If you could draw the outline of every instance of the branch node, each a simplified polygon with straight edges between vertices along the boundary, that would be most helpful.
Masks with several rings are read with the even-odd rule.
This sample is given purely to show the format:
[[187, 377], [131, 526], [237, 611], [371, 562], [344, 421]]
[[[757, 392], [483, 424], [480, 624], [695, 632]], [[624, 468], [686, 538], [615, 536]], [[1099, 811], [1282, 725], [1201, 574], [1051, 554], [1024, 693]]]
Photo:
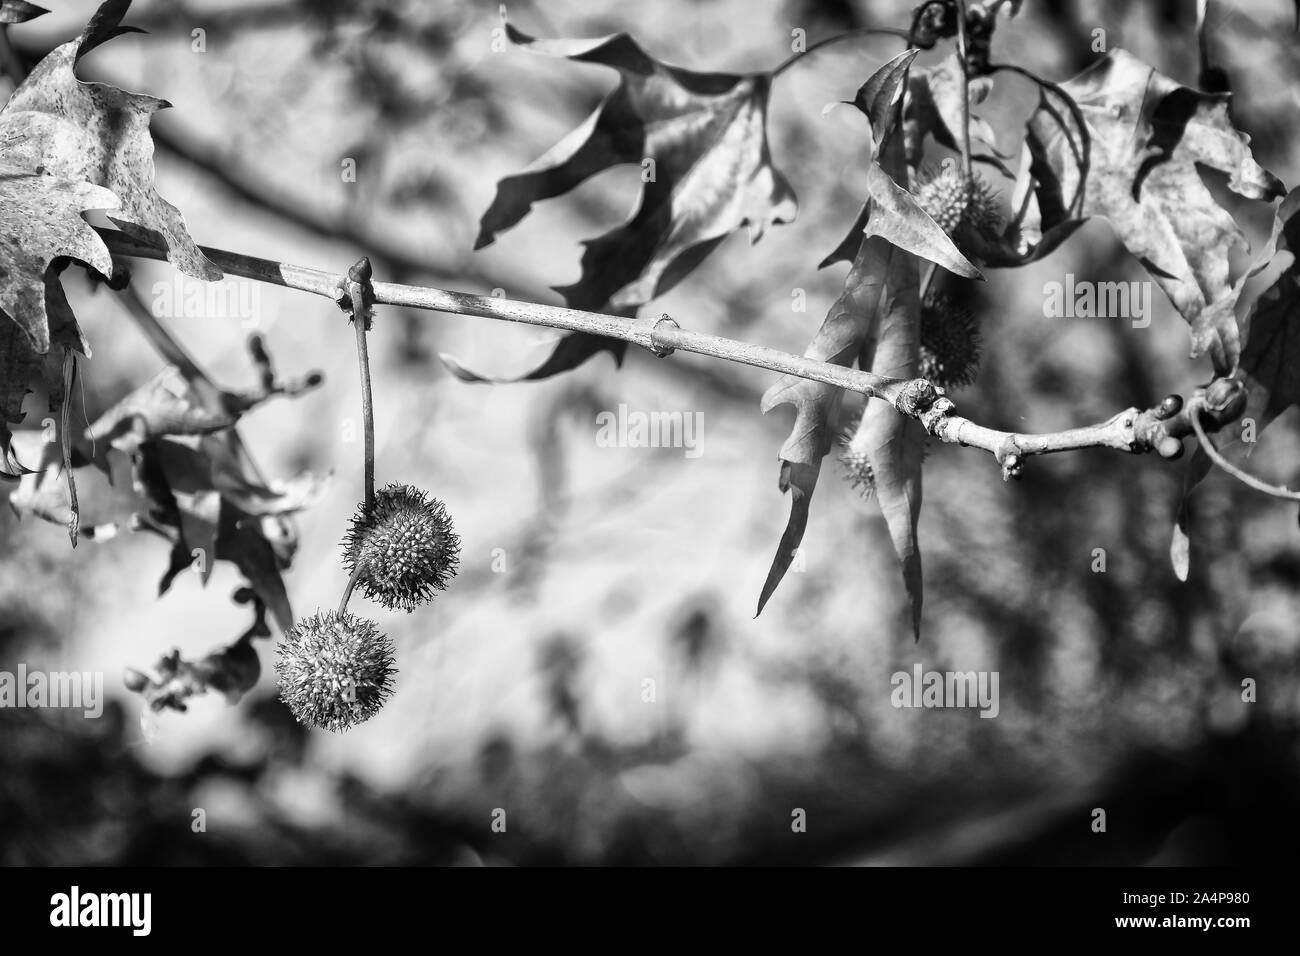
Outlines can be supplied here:
[[365, 331], [371, 331], [375, 296], [372, 280], [372, 268], [369, 258], [363, 256], [349, 270], [346, 278], [333, 292], [334, 298], [341, 309], [350, 314], [354, 322], [358, 322]]
[[672, 346], [662, 345], [656, 342], [656, 336], [660, 331], [661, 326], [667, 325], [673, 329], [680, 329], [678, 323], [664, 312], [651, 329], [650, 338], [650, 349], [658, 358], [663, 358], [672, 354], [675, 350]]
[[1020, 478], [1023, 474], [1024, 462], [1024, 457], [1019, 446], [1015, 441], [1014, 436], [1008, 436], [995, 453], [995, 457], [1002, 469], [1002, 476], [1004, 481]]
[[[941, 400], [942, 391], [927, 380], [918, 378], [903, 382], [894, 403], [896, 409], [903, 414], [915, 418], [919, 418]], [[952, 404], [949, 400], [943, 399], [951, 409]]]

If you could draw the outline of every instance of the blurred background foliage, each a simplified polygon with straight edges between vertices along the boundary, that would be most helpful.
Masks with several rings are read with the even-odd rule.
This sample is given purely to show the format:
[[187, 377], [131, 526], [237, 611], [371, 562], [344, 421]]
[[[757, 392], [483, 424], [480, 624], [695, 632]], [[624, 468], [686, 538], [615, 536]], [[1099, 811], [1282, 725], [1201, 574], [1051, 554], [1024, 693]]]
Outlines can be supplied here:
[[[1300, 535], [1294, 510], [1215, 473], [1194, 495], [1191, 579], [1179, 585], [1167, 557], [1183, 464], [1098, 451], [1032, 460], [1020, 482], [1005, 484], [988, 456], [950, 446], [931, 449], [921, 530], [927, 600], [920, 645], [911, 642], [898, 570], [876, 504], [863, 501], [828, 460], [804, 544], [805, 570], [790, 575], [760, 619], [752, 611], [789, 507], [775, 485], [788, 411], [757, 412], [772, 375], [688, 356], [629, 355], [621, 372], [603, 355], [570, 375], [536, 384], [471, 387], [449, 377], [439, 351], [492, 374], [520, 373], [548, 353], [554, 334], [475, 319], [381, 309], [376, 325], [379, 479], [419, 483], [446, 501], [464, 543], [461, 575], [431, 607], [408, 616], [365, 607], [399, 645], [397, 694], [376, 718], [343, 737], [302, 730], [277, 700], [267, 641], [260, 687], [233, 709], [211, 694], [182, 714], [151, 714], [120, 686], [122, 668], [149, 664], [173, 647], [199, 657], [247, 627], [235, 572], [220, 566], [205, 589], [190, 575], [156, 598], [167, 546], [130, 533], [70, 551], [63, 530], [0, 513], [0, 669], [103, 670], [111, 704], [98, 722], [55, 711], [0, 711], [0, 860], [6, 863], [1214, 863], [1276, 858], [1300, 847]], [[523, 167], [584, 118], [615, 81], [612, 71], [490, 48], [498, 4], [388, 0], [137, 3], [127, 21], [150, 29], [92, 53], [80, 73], [163, 96], [176, 106], [154, 118], [159, 186], [203, 244], [339, 271], [367, 253], [379, 278], [550, 302], [577, 274], [581, 242], [622, 221], [636, 193], [638, 169], [612, 169], [534, 213], [486, 251], [469, 251], [497, 179]], [[734, 235], [693, 275], [652, 306], [695, 328], [802, 352], [841, 286], [844, 266], [815, 271], [861, 205], [866, 124], [824, 104], [848, 98], [900, 41], [874, 37], [821, 51], [776, 82], [769, 123], [774, 158], [800, 195], [799, 220], [771, 230], [756, 247]], [[993, 427], [1039, 432], [1091, 421], [1209, 381], [1209, 363], [1188, 363], [1186, 326], [1160, 297], [1151, 325], [1043, 318], [1042, 285], [1067, 273], [1103, 281], [1145, 279], [1102, 222], [1093, 222], [1044, 262], [991, 276], [977, 298], [985, 355], [977, 382], [955, 395], [965, 415]], [[301, 551], [286, 580], [297, 614], [335, 603], [344, 582], [337, 548], [361, 485], [352, 334], [331, 302], [263, 286], [255, 303], [270, 349], [286, 370], [324, 369], [325, 388], [257, 410], [240, 428], [270, 475], [334, 470], [329, 496], [300, 519]], [[670, 0], [635, 5], [565, 1], [509, 4], [510, 20], [533, 35], [588, 37], [626, 29], [655, 57], [695, 70], [766, 70], [788, 56], [791, 29], [818, 37], [866, 25], [906, 26], [910, 2]], [[1188, 85], [1197, 77], [1193, 3], [1027, 2], [994, 39], [994, 54], [1061, 81], [1095, 59], [1094, 30]], [[1231, 112], [1262, 163], [1290, 185], [1300, 180], [1300, 75], [1290, 2], [1211, 3], [1213, 51], [1236, 93]], [[84, 372], [85, 415], [91, 420], [162, 365], [108, 291], [69, 291], [95, 353]], [[889, 676], [918, 662], [928, 669], [1000, 671], [1001, 712], [893, 709]], [[704, 413], [703, 454], [595, 446], [595, 413], [619, 407]], [[223, 384], [250, 376], [237, 319], [169, 319], [169, 327]], [[999, 148], [1015, 157], [1033, 90], [1003, 76], [980, 111], [999, 131]], [[1293, 481], [1299, 447], [1293, 414], [1270, 429], [1250, 460], [1256, 474]], [[41, 51], [75, 34], [93, 6], [85, 2], [13, 31], [24, 50]], [[1206, 181], [1259, 245], [1272, 211], [1238, 200], [1209, 173]], [[140, 263], [138, 287], [173, 281], [166, 266]], [[1258, 681], [1258, 703], [1241, 703], [1241, 679]], [[1107, 809], [1108, 832], [1091, 833], [1092, 808]], [[793, 809], [807, 811], [807, 833], [791, 832]], [[206, 811], [206, 833], [191, 832], [193, 809]], [[506, 810], [507, 832], [491, 831], [494, 809]]]

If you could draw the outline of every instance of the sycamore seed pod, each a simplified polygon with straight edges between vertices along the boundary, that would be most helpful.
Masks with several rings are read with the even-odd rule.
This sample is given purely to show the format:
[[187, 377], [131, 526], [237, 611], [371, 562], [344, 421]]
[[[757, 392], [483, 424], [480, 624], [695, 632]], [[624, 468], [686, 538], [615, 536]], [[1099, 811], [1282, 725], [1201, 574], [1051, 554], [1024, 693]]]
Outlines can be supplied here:
[[971, 310], [964, 307], [947, 295], [940, 294], [927, 298], [922, 310], [920, 337], [920, 376], [944, 388], [952, 388], [972, 384], [977, 374], [982, 348], [978, 322]]
[[277, 670], [281, 698], [301, 723], [339, 733], [367, 720], [380, 710], [390, 693], [394, 673], [394, 646], [390, 639], [379, 632], [374, 622], [348, 613], [330, 611], [299, 620], [287, 631], [278, 646]]
[[871, 498], [875, 491], [875, 478], [873, 469], [866, 451], [853, 439], [860, 429], [855, 425], [853, 429], [841, 436], [842, 452], [839, 459], [846, 472], [846, 478], [854, 489], [860, 493], [864, 500]]
[[435, 591], [444, 589], [457, 569], [460, 545], [443, 503], [408, 485], [390, 484], [377, 492], [371, 509], [359, 508], [343, 542], [345, 564], [350, 573], [363, 567], [357, 583], [365, 595], [390, 609], [412, 609], [431, 600]]
[[967, 180], [956, 165], [950, 164], [923, 181], [917, 191], [916, 198], [919, 205], [950, 237], [958, 238], [959, 230], [968, 230], [992, 236], [1001, 228], [1002, 218], [995, 194], [983, 180], [977, 177]]

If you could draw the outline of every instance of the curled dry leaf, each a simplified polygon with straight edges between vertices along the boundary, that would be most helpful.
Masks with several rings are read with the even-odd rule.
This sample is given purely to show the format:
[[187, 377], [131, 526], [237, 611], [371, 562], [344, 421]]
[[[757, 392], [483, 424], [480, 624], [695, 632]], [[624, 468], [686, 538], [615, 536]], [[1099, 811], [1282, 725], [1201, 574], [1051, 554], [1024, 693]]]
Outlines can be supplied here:
[[[154, 186], [153, 144], [148, 130], [152, 114], [170, 104], [156, 97], [126, 92], [106, 84], [81, 82], [74, 73], [77, 60], [84, 52], [129, 29], [119, 24], [130, 2], [103, 3], [81, 38], [61, 45], [41, 60], [0, 110], [0, 142], [15, 134], [17, 138], [3, 151], [7, 163], [76, 182], [85, 182], [108, 189], [117, 197], [116, 212], [109, 218], [137, 238], [166, 250], [169, 262], [186, 274], [204, 280], [222, 279], [223, 272], [205, 257], [187, 231], [182, 213], [160, 196]], [[112, 270], [91, 262], [107, 278]]]
[[[842, 291], [805, 354], [813, 358], [847, 366], [855, 362], [882, 374], [912, 377], [919, 358], [920, 311], [917, 254], [969, 275], [978, 275], [939, 226], [892, 179], [906, 176], [901, 110], [903, 87], [915, 50], [900, 54], [874, 74], [859, 91], [855, 103], [872, 124], [872, 167], [895, 188], [871, 191], [863, 213], [863, 237], [854, 236], [854, 258]], [[919, 626], [921, 594], [919, 549], [916, 544], [916, 524], [921, 503], [920, 473], [925, 433], [918, 424], [881, 401], [870, 400], [856, 440], [870, 461], [876, 492], [902, 565], [915, 628]], [[792, 376], [784, 376], [762, 398], [764, 413], [784, 403], [795, 406], [795, 426], [781, 450], [780, 487], [791, 492], [791, 514], [759, 599], [760, 613], [787, 571], [803, 536], [822, 461], [834, 441], [831, 423], [842, 399], [842, 390]]]
[[[1034, 190], [1024, 234], [1039, 238], [1033, 256], [1046, 255], [1088, 217], [1106, 217], [1129, 252], [1141, 261], [1192, 328], [1192, 358], [1208, 352], [1219, 374], [1232, 374], [1240, 358], [1240, 338], [1234, 311], [1240, 286], [1228, 283], [1230, 249], [1247, 245], [1233, 218], [1218, 204], [1202, 180], [1198, 166], [1225, 172], [1229, 188], [1243, 197], [1270, 201], [1285, 192], [1279, 180], [1253, 160], [1247, 136], [1232, 127], [1228, 114], [1229, 95], [1205, 93], [1185, 87], [1125, 51], [1115, 50], [1054, 92], [1042, 89], [1040, 105], [1028, 122], [1025, 160], [1014, 206]], [[1062, 93], [1073, 99], [1087, 129], [1083, 129], [1060, 98]]]
[[[907, 166], [916, 168], [920, 166], [926, 136], [930, 135], [941, 145], [955, 151], [960, 151], [960, 130], [963, 119], [961, 69], [958, 55], [954, 53], [933, 67], [909, 71], [908, 93], [904, 108], [904, 129]], [[988, 163], [1009, 177], [1014, 176], [1002, 161], [1005, 157], [997, 152], [997, 136], [991, 124], [971, 114], [970, 131], [972, 138], [988, 145], [993, 153], [973, 153], [973, 161]], [[970, 106], [976, 106], [987, 98], [994, 82], [991, 77], [972, 77], [969, 81]]]
[[[792, 222], [797, 210], [794, 191], [772, 163], [765, 129], [771, 74], [700, 73], [666, 65], [645, 53], [628, 34], [616, 34], [592, 40], [537, 40], [507, 25], [512, 42], [535, 52], [618, 69], [621, 81], [588, 119], [523, 172], [503, 179], [482, 221], [476, 249], [492, 243], [498, 234], [520, 222], [535, 202], [561, 195], [602, 170], [621, 164], [637, 164], [645, 171], [638, 206], [630, 221], [585, 244], [579, 282], [557, 289], [571, 308], [634, 314], [636, 307], [669, 290], [696, 267], [725, 237], [745, 226], [755, 242], [770, 224]], [[549, 361], [525, 378], [534, 380], [572, 367], [604, 349], [621, 359], [625, 346], [578, 333], [563, 337]], [[465, 381], [490, 380], [467, 372], [458, 363], [452, 368]]]
[[[1246, 404], [1239, 420], [1252, 423], [1256, 439], [1275, 419], [1300, 402], [1300, 257], [1300, 190], [1293, 189], [1278, 207], [1270, 240], [1253, 265], [1236, 284], [1238, 291], [1248, 277], [1262, 270], [1278, 250], [1292, 253], [1293, 261], [1252, 304], [1244, 323], [1246, 341], [1240, 363], [1246, 386]], [[1199, 446], [1189, 461], [1184, 476], [1183, 499], [1179, 509], [1171, 553], [1176, 574], [1185, 581], [1189, 562], [1190, 496], [1214, 465]], [[1227, 451], [1241, 442], [1229, 429], [1220, 443], [1220, 451]]]

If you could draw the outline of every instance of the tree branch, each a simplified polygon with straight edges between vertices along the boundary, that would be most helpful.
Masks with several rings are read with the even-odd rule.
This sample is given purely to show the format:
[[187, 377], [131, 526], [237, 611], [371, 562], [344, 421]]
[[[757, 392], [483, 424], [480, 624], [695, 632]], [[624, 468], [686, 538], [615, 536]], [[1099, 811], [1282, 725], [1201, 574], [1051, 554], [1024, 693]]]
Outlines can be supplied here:
[[[982, 426], [955, 414], [955, 404], [925, 379], [901, 380], [807, 358], [760, 345], [684, 329], [666, 314], [652, 322], [529, 302], [392, 283], [373, 282], [373, 303], [496, 319], [549, 328], [607, 336], [637, 345], [663, 357], [680, 350], [812, 380], [890, 402], [901, 412], [922, 421], [929, 433], [943, 442], [978, 448], [992, 453], [1003, 469], [1004, 477], [1018, 477], [1025, 457], [1101, 446], [1135, 454], [1156, 450], [1164, 458], [1177, 458], [1182, 452], [1181, 438], [1194, 430], [1180, 399], [1167, 399], [1152, 410], [1126, 409], [1103, 423], [1052, 433], [1036, 435], [1004, 432]], [[267, 260], [203, 246], [202, 252], [228, 274], [319, 295], [337, 302], [346, 292], [348, 275]], [[97, 228], [113, 256], [166, 260], [165, 252], [117, 230]]]

